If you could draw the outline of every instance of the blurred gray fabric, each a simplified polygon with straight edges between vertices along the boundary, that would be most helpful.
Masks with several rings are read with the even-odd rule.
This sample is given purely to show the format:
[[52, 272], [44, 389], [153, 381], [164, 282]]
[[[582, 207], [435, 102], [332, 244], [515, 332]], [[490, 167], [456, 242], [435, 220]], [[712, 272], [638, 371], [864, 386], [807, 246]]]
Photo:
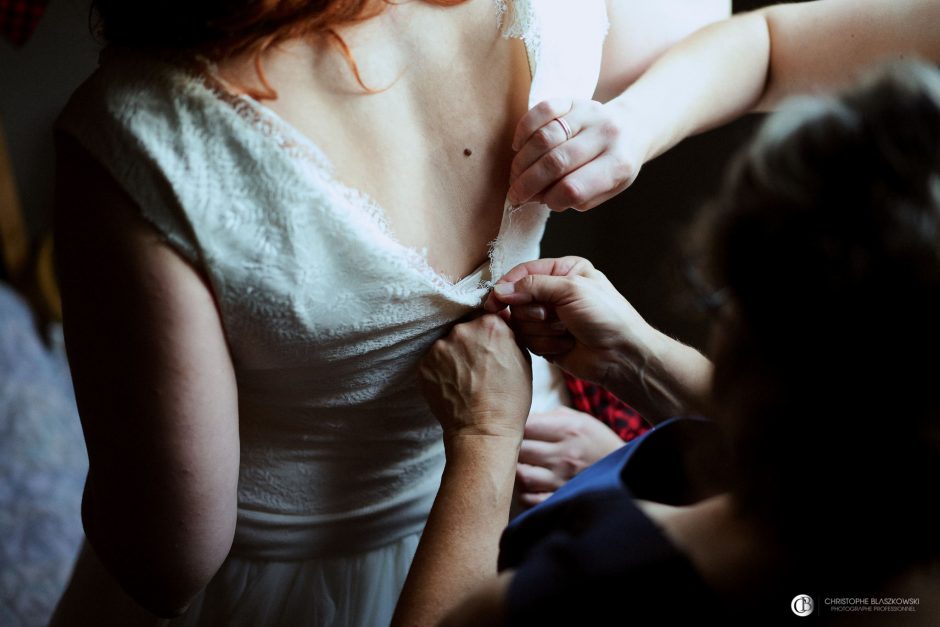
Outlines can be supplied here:
[[36, 326], [30, 309], [20, 296], [6, 285], [0, 282], [0, 626], [9, 627], [45, 625], [66, 583], [83, 536], [80, 518], [80, 502], [87, 466], [87, 458], [59, 326], [44, 331], [51, 341], [45, 343]]

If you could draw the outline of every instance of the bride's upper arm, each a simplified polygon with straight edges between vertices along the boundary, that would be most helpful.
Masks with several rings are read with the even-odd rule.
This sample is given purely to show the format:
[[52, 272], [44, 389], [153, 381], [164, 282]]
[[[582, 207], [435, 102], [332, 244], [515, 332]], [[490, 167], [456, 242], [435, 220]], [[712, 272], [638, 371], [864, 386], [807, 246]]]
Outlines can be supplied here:
[[56, 251], [68, 354], [90, 462], [82, 513], [88, 538], [99, 556], [126, 591], [148, 609], [163, 615], [178, 613], [209, 580], [228, 553], [234, 533], [239, 452], [236, 385], [232, 365], [215, 302], [205, 281], [140, 217], [135, 204], [102, 167], [69, 138], [57, 138]]
[[652, 2], [645, 0], [607, 0], [610, 28], [604, 47], [600, 77], [594, 98], [604, 102], [618, 95], [640, 76], [651, 63], [670, 46], [707, 24], [729, 17], [731, 13], [731, 0], [659, 0]]

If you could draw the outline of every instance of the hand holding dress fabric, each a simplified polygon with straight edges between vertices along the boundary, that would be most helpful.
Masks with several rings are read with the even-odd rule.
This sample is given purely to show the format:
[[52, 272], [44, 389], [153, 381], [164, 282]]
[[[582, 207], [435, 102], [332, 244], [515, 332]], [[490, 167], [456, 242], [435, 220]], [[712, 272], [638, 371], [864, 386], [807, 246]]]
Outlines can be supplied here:
[[497, 315], [484, 315], [470, 322], [455, 325], [448, 336], [436, 342], [420, 364], [422, 390], [432, 411], [442, 425], [445, 441], [462, 436], [492, 436], [521, 438], [532, 397], [531, 368], [527, 355], [520, 349], [508, 324]]
[[434, 343], [419, 366], [420, 385], [430, 407], [443, 429], [446, 462], [438, 491], [392, 622], [393, 626], [437, 625], [463, 594], [486, 581], [495, 572], [500, 534], [509, 517], [516, 463], [532, 396], [531, 371], [528, 355], [520, 349], [508, 324], [497, 315], [484, 315], [469, 322], [457, 324], [446, 337]]
[[684, 345], [651, 327], [622, 296], [604, 275], [584, 259], [575, 256], [556, 259], [542, 259], [524, 263], [514, 268], [499, 280], [484, 305], [487, 311], [498, 312], [509, 306], [511, 323], [521, 342], [534, 353], [545, 356], [576, 376], [598, 383], [623, 399], [627, 399], [648, 420], [654, 423], [692, 409], [701, 410], [706, 403], [711, 382], [711, 363], [695, 349]]
[[626, 132], [623, 106], [616, 102], [603, 104], [597, 101], [556, 99], [541, 102], [526, 113], [517, 126], [512, 146], [516, 152], [511, 169], [509, 199], [515, 206], [530, 201], [542, 202], [556, 212], [570, 208], [585, 212], [624, 190], [632, 183], [648, 153], [637, 131]]
[[502, 277], [484, 304], [488, 311], [498, 311], [509, 305], [513, 326], [523, 344], [534, 353], [548, 357], [576, 376], [607, 386], [614, 360], [620, 361], [623, 354], [638, 353], [646, 350], [647, 336], [652, 330], [602, 273], [586, 260], [575, 256], [556, 259], [543, 259], [521, 264]]

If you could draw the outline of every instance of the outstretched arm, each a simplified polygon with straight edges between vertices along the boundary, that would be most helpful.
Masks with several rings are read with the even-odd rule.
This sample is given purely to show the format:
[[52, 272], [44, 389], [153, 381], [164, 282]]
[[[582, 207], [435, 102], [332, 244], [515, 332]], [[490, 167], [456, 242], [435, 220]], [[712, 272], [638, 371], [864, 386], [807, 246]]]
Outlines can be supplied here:
[[838, 87], [850, 83], [873, 64], [916, 56], [940, 62], [940, 4], [933, 0], [819, 0], [805, 3], [777, 5], [706, 27], [669, 51], [616, 100], [625, 115], [639, 123], [631, 130], [648, 135], [644, 161], [655, 157], [685, 137], [720, 124], [754, 109], [768, 109], [788, 95]]
[[[470, 591], [495, 579], [499, 537], [508, 520], [516, 462], [531, 398], [531, 370], [526, 356], [518, 347], [510, 327], [496, 315], [485, 315], [469, 323], [457, 325], [447, 338], [437, 341], [423, 361], [420, 370], [425, 395], [443, 430], [446, 463], [442, 481], [392, 621], [394, 626], [433, 625], [442, 620]], [[475, 624], [499, 625], [500, 603], [492, 603], [487, 611], [487, 618]]]
[[[933, 0], [819, 0], [807, 3], [778, 5], [707, 26], [667, 51], [633, 85], [608, 102], [559, 100], [542, 102], [527, 113], [519, 123], [513, 143], [518, 152], [512, 165], [510, 198], [515, 204], [537, 199], [555, 210], [592, 208], [630, 186], [643, 164], [688, 136], [719, 125], [752, 110], [770, 107], [789, 94], [842, 86], [874, 63], [914, 56], [940, 62], [940, 36], [935, 24], [940, 23], [940, 4]], [[562, 116], [572, 133], [569, 140], [563, 127], [552, 120]]]

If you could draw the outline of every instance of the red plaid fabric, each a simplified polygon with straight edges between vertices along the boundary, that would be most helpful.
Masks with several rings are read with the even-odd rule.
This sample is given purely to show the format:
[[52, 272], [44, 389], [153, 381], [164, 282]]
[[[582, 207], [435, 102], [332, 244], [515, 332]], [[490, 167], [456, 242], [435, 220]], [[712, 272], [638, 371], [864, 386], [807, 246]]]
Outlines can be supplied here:
[[613, 430], [625, 442], [631, 440], [647, 431], [649, 427], [637, 411], [601, 386], [581, 379], [576, 378], [564, 373], [565, 381], [571, 397], [573, 408], [596, 417]]
[[47, 0], [0, 0], [0, 34], [15, 45], [20, 46], [24, 44], [34, 31], [44, 12]]

